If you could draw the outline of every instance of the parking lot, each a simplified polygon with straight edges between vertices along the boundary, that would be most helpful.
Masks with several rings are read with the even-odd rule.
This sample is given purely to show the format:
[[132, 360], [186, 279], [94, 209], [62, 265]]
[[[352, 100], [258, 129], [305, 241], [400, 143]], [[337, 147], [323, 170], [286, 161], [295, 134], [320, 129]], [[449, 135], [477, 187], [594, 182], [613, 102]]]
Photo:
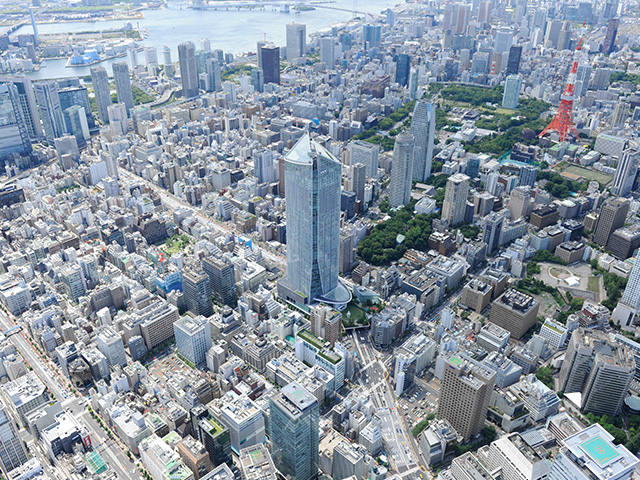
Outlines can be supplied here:
[[416, 379], [412, 388], [403, 394], [398, 403], [399, 406], [404, 412], [405, 417], [410, 427], [421, 421], [429, 414], [437, 411], [440, 383], [438, 379], [432, 378], [428, 380], [422, 379]]

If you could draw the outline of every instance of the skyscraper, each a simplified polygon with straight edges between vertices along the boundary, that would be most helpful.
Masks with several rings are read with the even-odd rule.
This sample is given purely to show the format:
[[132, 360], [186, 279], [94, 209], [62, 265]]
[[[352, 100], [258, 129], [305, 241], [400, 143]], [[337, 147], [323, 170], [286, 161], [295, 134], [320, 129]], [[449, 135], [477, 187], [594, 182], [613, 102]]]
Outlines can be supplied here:
[[478, 362], [468, 357], [456, 354], [450, 354], [443, 359], [445, 364], [440, 396], [437, 418], [447, 420], [457, 433], [463, 437], [465, 441], [471, 439], [481, 431], [486, 417], [490, 398], [494, 387], [495, 373]]
[[291, 23], [286, 26], [287, 57], [286, 59], [290, 61], [304, 56], [306, 52], [306, 25], [297, 23]]
[[363, 43], [365, 44], [365, 48], [372, 48], [376, 47], [380, 45], [381, 37], [381, 25], [376, 25], [366, 24], [362, 26], [363, 30]]
[[393, 159], [390, 184], [389, 204], [393, 207], [403, 206], [409, 202], [412, 182], [412, 177], [414, 158], [414, 151], [415, 145], [414, 136], [410, 134], [399, 134], [396, 138], [393, 154]]
[[2, 75], [0, 78], [0, 83], [7, 82], [14, 85], [19, 103], [22, 119], [26, 127], [30, 139], [38, 139], [42, 137], [43, 133], [34, 93], [32, 82], [27, 76], [20, 76]]
[[58, 94], [61, 107], [63, 111], [72, 106], [80, 106], [84, 108], [87, 124], [90, 129], [95, 127], [95, 121], [91, 109], [91, 105], [86, 87], [76, 86], [70, 86], [58, 89]]
[[356, 194], [356, 199], [362, 203], [360, 204], [364, 204], [366, 172], [366, 168], [364, 164], [361, 163], [351, 164], [351, 188]]
[[502, 105], [504, 108], [513, 109], [517, 108], [520, 92], [522, 84], [522, 79], [520, 75], [510, 75], [506, 78], [503, 96]]
[[85, 112], [83, 107], [75, 105], [64, 110], [63, 115], [66, 131], [75, 136], [78, 143], [79, 148], [83, 149], [86, 145], [86, 141], [89, 137], [89, 131]]
[[180, 73], [183, 92], [183, 96], [186, 98], [194, 97], [198, 95], [198, 80], [195, 56], [195, 46], [193, 42], [189, 41], [178, 44], [178, 52], [180, 69]]
[[262, 46], [261, 51], [262, 67], [264, 74], [264, 83], [266, 84], [271, 83], [280, 84], [280, 47], [270, 44]]
[[99, 119], [104, 123], [108, 123], [108, 112], [107, 110], [108, 106], [112, 104], [110, 92], [108, 75], [105, 68], [101, 66], [95, 66], [90, 68], [92, 82], [94, 90]]
[[45, 137], [49, 142], [53, 142], [54, 139], [62, 136], [65, 132], [65, 128], [62, 110], [59, 99], [57, 83], [54, 81], [35, 82], [34, 87], [36, 102], [38, 106], [43, 124]]
[[530, 186], [519, 186], [512, 190], [509, 197], [509, 207], [512, 221], [523, 217], [527, 217], [530, 213], [532, 193]]
[[212, 295], [210, 281], [208, 275], [200, 268], [189, 266], [185, 266], [182, 272], [182, 279], [183, 293], [187, 309], [197, 315], [202, 315], [209, 318], [213, 313]]
[[378, 174], [380, 146], [371, 143], [359, 140], [356, 140], [349, 143], [350, 164], [353, 165], [357, 163], [361, 163], [365, 165], [365, 173], [368, 178], [377, 178]]
[[323, 37], [319, 39], [320, 47], [320, 56], [321, 62], [325, 63], [327, 69], [331, 70], [335, 68], [335, 40], [333, 36]]
[[512, 45], [513, 37], [513, 27], [504, 26], [498, 28], [496, 34], [494, 51], [501, 54], [509, 52]]
[[401, 85], [406, 86], [408, 85], [411, 66], [411, 57], [407, 54], [402, 53], [397, 55], [396, 66], [395, 81]]
[[7, 409], [4, 403], [0, 399], [0, 465], [4, 474], [26, 463], [28, 459], [23, 443], [18, 433], [18, 429], [13, 419], [11, 414]]
[[270, 411], [269, 434], [274, 462], [279, 471], [289, 480], [309, 480], [317, 477], [319, 454], [319, 408], [317, 399], [295, 381], [285, 386], [280, 392], [269, 400]]
[[514, 75], [519, 73], [519, 70], [522, 52], [522, 45], [512, 45], [509, 50], [509, 54], [508, 58], [507, 63], [506, 75]]
[[528, 186], [532, 188], [535, 186], [537, 175], [538, 168], [534, 166], [529, 165], [525, 165], [520, 168], [519, 177], [519, 186]]
[[109, 122], [113, 130], [115, 135], [123, 135], [127, 133], [128, 129], [127, 111], [126, 107], [124, 103], [116, 103], [118, 104], [113, 104], [108, 107]]
[[251, 84], [254, 88], [256, 92], [260, 92], [260, 93], [264, 91], [264, 73], [262, 69], [263, 68], [251, 69]]
[[623, 128], [627, 119], [628, 119], [630, 112], [630, 107], [629, 103], [623, 101], [619, 101], [616, 105], [613, 112], [612, 117], [611, 126], [617, 128]]
[[127, 109], [129, 113], [134, 106], [131, 82], [128, 65], [123, 62], [115, 62], [112, 66], [118, 101], [120, 103], [124, 103]]
[[623, 226], [629, 210], [630, 204], [629, 200], [621, 198], [614, 198], [603, 205], [600, 211], [593, 236], [593, 241], [599, 245], [606, 246], [610, 235], [617, 229]]
[[162, 50], [163, 58], [163, 62], [165, 74], [167, 78], [173, 78], [174, 74], [174, 69], [171, 57], [171, 51], [169, 47], [165, 45]]
[[237, 301], [235, 279], [235, 271], [233, 263], [226, 259], [214, 257], [204, 257], [202, 265], [203, 269], [209, 277], [212, 292], [213, 296], [217, 302], [227, 305], [235, 305]]
[[285, 157], [286, 218], [287, 254], [287, 275], [278, 282], [278, 293], [281, 298], [299, 305], [306, 305], [315, 301], [323, 301], [329, 304], [348, 302], [351, 297], [350, 292], [338, 280], [339, 258], [341, 164], [317, 142], [311, 140], [307, 134], [302, 137]]
[[640, 261], [636, 260], [630, 274], [620, 302], [616, 305], [611, 318], [613, 322], [618, 323], [624, 327], [632, 324], [635, 317], [640, 312]]
[[0, 83], [0, 111], [2, 114], [0, 117], [0, 137], [3, 141], [0, 145], [0, 159], [4, 159], [13, 154], [22, 154], [31, 152], [31, 143], [29, 138], [28, 129], [23, 119], [21, 109], [19, 103], [17, 88], [10, 82]]
[[559, 375], [560, 388], [564, 393], [581, 392], [581, 409], [586, 412], [592, 412], [599, 415], [617, 415], [620, 411], [623, 402], [627, 395], [628, 389], [635, 372], [635, 363], [632, 356], [626, 347], [611, 340], [608, 335], [602, 331], [580, 327], [572, 334]]
[[463, 222], [465, 214], [467, 200], [469, 189], [469, 176], [460, 173], [449, 176], [446, 186], [441, 218], [447, 220], [450, 226], [455, 226]]
[[110, 367], [117, 365], [123, 366], [127, 365], [127, 360], [121, 335], [109, 326], [100, 326], [96, 338], [97, 345], [100, 351], [106, 358]]
[[200, 366], [206, 364], [206, 354], [212, 345], [212, 341], [209, 320], [201, 316], [194, 318], [187, 316], [183, 316], [174, 323], [173, 325], [176, 342], [176, 347], [179, 353], [196, 366]]
[[631, 193], [638, 171], [640, 164], [640, 152], [637, 145], [631, 143], [624, 151], [618, 163], [612, 187], [612, 192], [616, 195], [624, 197]]
[[209, 80], [209, 90], [216, 92], [222, 90], [221, 68], [220, 63], [217, 59], [211, 58], [206, 60], [205, 65], [206, 74]]
[[412, 180], [423, 181], [428, 179], [431, 175], [434, 140], [435, 136], [436, 112], [436, 105], [428, 101], [422, 100], [418, 100], [414, 107], [410, 131], [414, 138], [414, 154]]
[[601, 52], [608, 56], [614, 49], [615, 47], [615, 41], [620, 21], [618, 18], [610, 18], [608, 24], [608, 25], [603, 42], [601, 46]]
[[483, 240], [487, 245], [487, 253], [492, 253], [496, 251], [500, 244], [500, 240], [504, 218], [503, 216], [495, 212], [491, 212], [484, 221], [483, 230]]

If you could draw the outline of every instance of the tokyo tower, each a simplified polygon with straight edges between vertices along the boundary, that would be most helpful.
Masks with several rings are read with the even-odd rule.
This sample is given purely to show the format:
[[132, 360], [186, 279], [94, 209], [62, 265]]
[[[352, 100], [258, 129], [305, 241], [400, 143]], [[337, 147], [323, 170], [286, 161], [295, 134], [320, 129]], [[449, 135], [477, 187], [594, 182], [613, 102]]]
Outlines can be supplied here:
[[573, 121], [573, 117], [572, 113], [578, 64], [582, 47], [582, 38], [581, 38], [576, 49], [573, 62], [567, 81], [566, 85], [561, 97], [561, 101], [558, 109], [552, 120], [546, 128], [540, 133], [539, 137], [543, 137], [547, 133], [553, 131], [558, 133], [560, 141], [565, 141], [569, 134], [573, 134], [577, 139], [578, 133]]

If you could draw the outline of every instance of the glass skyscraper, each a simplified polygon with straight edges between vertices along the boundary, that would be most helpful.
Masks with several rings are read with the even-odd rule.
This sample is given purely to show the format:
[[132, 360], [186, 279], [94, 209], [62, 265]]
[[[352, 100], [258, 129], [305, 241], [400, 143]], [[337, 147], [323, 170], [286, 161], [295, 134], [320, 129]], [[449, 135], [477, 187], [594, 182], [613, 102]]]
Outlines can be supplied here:
[[290, 382], [277, 396], [270, 398], [270, 408], [269, 437], [271, 442], [274, 461], [279, 471], [290, 480], [308, 480], [316, 477], [318, 472], [319, 450], [319, 406], [316, 398], [296, 382]]
[[414, 150], [413, 171], [412, 179], [421, 182], [428, 179], [431, 175], [434, 140], [435, 136], [436, 113], [436, 109], [435, 105], [427, 101], [420, 100], [415, 103], [410, 132], [415, 138]]
[[283, 299], [299, 305], [307, 305], [316, 301], [331, 303], [347, 303], [351, 298], [351, 293], [338, 281], [339, 259], [341, 164], [319, 144], [311, 140], [307, 134], [301, 138], [285, 158], [285, 173], [287, 242], [287, 276], [280, 280], [278, 287], [278, 293]]

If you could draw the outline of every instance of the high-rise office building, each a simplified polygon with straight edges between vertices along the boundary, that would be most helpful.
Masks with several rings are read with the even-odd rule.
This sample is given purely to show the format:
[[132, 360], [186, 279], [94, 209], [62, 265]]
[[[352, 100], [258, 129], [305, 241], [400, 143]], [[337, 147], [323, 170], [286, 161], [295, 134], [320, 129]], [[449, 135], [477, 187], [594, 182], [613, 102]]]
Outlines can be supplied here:
[[105, 356], [110, 367], [117, 365], [125, 367], [127, 365], [127, 361], [123, 341], [120, 333], [115, 331], [111, 326], [100, 326], [96, 338], [96, 342], [101, 353]]
[[415, 104], [411, 123], [410, 132], [414, 139], [414, 154], [412, 179], [420, 182], [428, 179], [431, 175], [434, 142], [435, 136], [436, 112], [436, 105], [428, 101], [418, 100]]
[[500, 244], [500, 240], [504, 221], [504, 217], [496, 212], [491, 212], [484, 221], [483, 230], [483, 240], [487, 245], [487, 253], [492, 253], [496, 251]]
[[18, 433], [18, 429], [15, 422], [1, 399], [0, 401], [0, 466], [5, 474], [27, 462], [28, 458], [23, 442]]
[[411, 190], [415, 143], [414, 136], [409, 134], [401, 134], [396, 137], [393, 154], [393, 159], [390, 184], [389, 204], [393, 207], [397, 207], [402, 206], [409, 202]]
[[292, 23], [286, 25], [287, 60], [291, 61], [298, 58], [303, 57], [306, 53], [306, 25], [297, 23]]
[[335, 68], [335, 40], [333, 36], [326, 37], [319, 38], [320, 50], [320, 58], [321, 62], [325, 63], [327, 69], [332, 70]]
[[269, 400], [270, 411], [269, 434], [274, 462], [279, 471], [289, 480], [308, 480], [316, 478], [318, 471], [319, 449], [319, 408], [317, 399], [295, 381], [282, 388], [280, 392]]
[[519, 339], [532, 327], [536, 324], [539, 302], [535, 300], [532, 296], [514, 289], [509, 289], [493, 302], [490, 315], [490, 321], [499, 326], [509, 331], [513, 338]]
[[464, 221], [467, 200], [469, 189], [469, 176], [459, 173], [448, 177], [442, 211], [442, 219], [447, 220], [450, 226], [456, 226]]
[[235, 305], [237, 298], [236, 294], [235, 273], [234, 265], [228, 259], [213, 257], [205, 257], [202, 263], [202, 267], [205, 273], [209, 276], [212, 294], [217, 302], [227, 305]]
[[206, 75], [208, 79], [209, 85], [209, 91], [222, 91], [223, 87], [222, 88], [221, 69], [220, 63], [217, 59], [211, 58], [206, 60], [205, 65]]
[[356, 163], [351, 165], [351, 189], [355, 192], [357, 200], [364, 204], [365, 198], [365, 190], [366, 170], [366, 166], [361, 163]]
[[116, 135], [125, 135], [128, 131], [127, 109], [124, 103], [116, 103], [118, 104], [113, 104], [108, 107], [108, 116], [111, 127]]
[[377, 174], [379, 165], [379, 155], [380, 149], [379, 145], [372, 144], [372, 143], [359, 140], [356, 140], [349, 143], [350, 164], [353, 165], [357, 163], [361, 163], [365, 165], [365, 173], [368, 178], [377, 178]]
[[184, 266], [182, 273], [182, 277], [183, 295], [187, 309], [197, 315], [202, 315], [209, 318], [213, 313], [212, 293], [209, 276], [205, 273], [203, 269], [192, 266]]
[[600, 211], [593, 236], [593, 241], [599, 245], [606, 246], [610, 236], [614, 231], [623, 226], [629, 210], [630, 204], [629, 200], [621, 198], [614, 198], [603, 205]]
[[109, 85], [109, 81], [106, 69], [101, 66], [95, 66], [90, 68], [92, 82], [94, 90], [97, 109], [99, 119], [104, 123], [108, 123], [108, 106], [112, 104]]
[[323, 301], [330, 304], [348, 302], [352, 295], [339, 281], [340, 192], [341, 188], [341, 164], [322, 146], [309, 138], [308, 134], [302, 137], [285, 157], [286, 213], [287, 275], [278, 282], [278, 293], [281, 298], [294, 303], [305, 305], [315, 301]]
[[269, 83], [280, 84], [280, 47], [270, 44], [262, 46], [261, 51], [262, 67], [264, 75], [264, 83], [267, 84]]
[[632, 324], [635, 317], [640, 311], [640, 261], [635, 260], [624, 291], [621, 300], [617, 305], [612, 314], [612, 320], [622, 326], [627, 326]]
[[409, 78], [409, 92], [411, 100], [418, 100], [418, 93], [419, 73], [417, 68], [411, 68]]
[[514, 75], [510, 75], [506, 78], [504, 90], [503, 94], [502, 107], [510, 109], [515, 109], [517, 108], [520, 92], [522, 85], [522, 76], [515, 74]]
[[91, 109], [91, 105], [86, 87], [76, 86], [69, 86], [64, 88], [59, 88], [58, 93], [61, 107], [63, 111], [72, 106], [79, 106], [83, 107], [86, 115], [86, 119], [89, 129], [95, 128], [95, 121]]
[[615, 47], [615, 41], [617, 34], [620, 22], [619, 18], [611, 18], [609, 20], [607, 28], [603, 42], [601, 46], [601, 52], [608, 56], [614, 49]]
[[44, 134], [47, 141], [51, 142], [55, 139], [60, 137], [65, 133], [65, 129], [63, 115], [58, 94], [58, 89], [56, 81], [42, 81], [34, 84], [34, 91], [36, 100], [44, 128]]
[[504, 26], [498, 28], [496, 34], [494, 51], [498, 53], [503, 54], [509, 52], [512, 45], [514, 32], [512, 27]]
[[163, 58], [163, 64], [166, 78], [173, 78], [174, 74], [174, 68], [171, 56], [171, 51], [169, 47], [165, 45], [162, 50]]
[[0, 111], [2, 114], [0, 117], [0, 136], [3, 140], [0, 146], [0, 158], [4, 159], [13, 154], [21, 155], [32, 151], [27, 125], [25, 124], [19, 102], [17, 88], [10, 82], [0, 83]]
[[484, 424], [494, 383], [496, 373], [478, 362], [468, 357], [456, 354], [449, 354], [444, 359], [445, 366], [442, 381], [437, 418], [446, 420], [465, 441], [471, 439], [480, 432]]
[[611, 126], [615, 128], [623, 128], [630, 114], [630, 106], [627, 102], [619, 101], [616, 105], [613, 112], [612, 117]]
[[519, 186], [512, 190], [509, 196], [509, 207], [511, 218], [513, 221], [529, 215], [531, 211], [532, 203], [532, 196], [531, 187], [527, 186]]
[[402, 53], [397, 55], [396, 66], [395, 81], [401, 85], [406, 86], [408, 85], [411, 66], [411, 57], [407, 54]]
[[260, 92], [260, 93], [264, 91], [264, 73], [261, 67], [256, 69], [252, 69], [251, 74], [251, 85], [254, 87], [255, 91]]
[[573, 332], [559, 375], [560, 388], [564, 393], [581, 392], [581, 409], [586, 412], [592, 412], [599, 415], [617, 415], [620, 411], [623, 402], [627, 395], [628, 389], [635, 372], [635, 363], [631, 354], [625, 346], [612, 341], [604, 331], [589, 329], [580, 327]]
[[520, 64], [522, 52], [522, 45], [512, 45], [509, 50], [509, 54], [507, 62], [506, 75], [515, 75], [519, 73]]
[[255, 154], [254, 159], [254, 175], [259, 183], [265, 183], [269, 184], [275, 182], [276, 179], [274, 163], [275, 153], [271, 150], [265, 150]]
[[381, 25], [376, 25], [366, 24], [362, 26], [363, 30], [363, 41], [366, 49], [370, 48], [374, 48], [380, 45], [381, 39]]
[[[0, 75], [0, 83], [6, 82], [11, 84], [15, 87], [15, 91], [20, 108], [22, 118], [27, 130], [29, 138], [33, 140], [42, 138], [43, 132], [38, 111], [32, 83], [28, 77], [24, 76]], [[66, 108], [63, 104], [63, 109]]]
[[538, 168], [534, 166], [529, 165], [525, 165], [521, 167], [519, 174], [519, 186], [528, 186], [534, 188], [537, 177]]
[[86, 145], [86, 141], [89, 137], [89, 130], [84, 107], [75, 105], [68, 108], [63, 111], [63, 116], [66, 132], [75, 136], [79, 147], [81, 149]]
[[629, 480], [634, 476], [634, 472], [640, 460], [623, 445], [616, 445], [613, 441], [614, 437], [599, 424], [596, 423], [562, 440], [561, 446], [552, 465], [548, 480]]
[[206, 364], [206, 353], [211, 348], [212, 344], [210, 325], [209, 320], [201, 316], [194, 318], [187, 316], [183, 316], [173, 324], [175, 338], [176, 340], [176, 347], [179, 353], [196, 366], [201, 366]]
[[612, 193], [619, 196], [625, 197], [631, 193], [640, 165], [640, 151], [637, 145], [631, 143], [624, 151], [618, 163], [612, 187]]
[[195, 56], [195, 46], [193, 42], [189, 41], [178, 44], [178, 51], [182, 89], [183, 95], [186, 98], [194, 97], [198, 95], [198, 79]]
[[118, 101], [120, 103], [124, 103], [127, 109], [127, 113], [133, 109], [134, 105], [130, 75], [128, 65], [124, 62], [115, 62], [112, 66]]

